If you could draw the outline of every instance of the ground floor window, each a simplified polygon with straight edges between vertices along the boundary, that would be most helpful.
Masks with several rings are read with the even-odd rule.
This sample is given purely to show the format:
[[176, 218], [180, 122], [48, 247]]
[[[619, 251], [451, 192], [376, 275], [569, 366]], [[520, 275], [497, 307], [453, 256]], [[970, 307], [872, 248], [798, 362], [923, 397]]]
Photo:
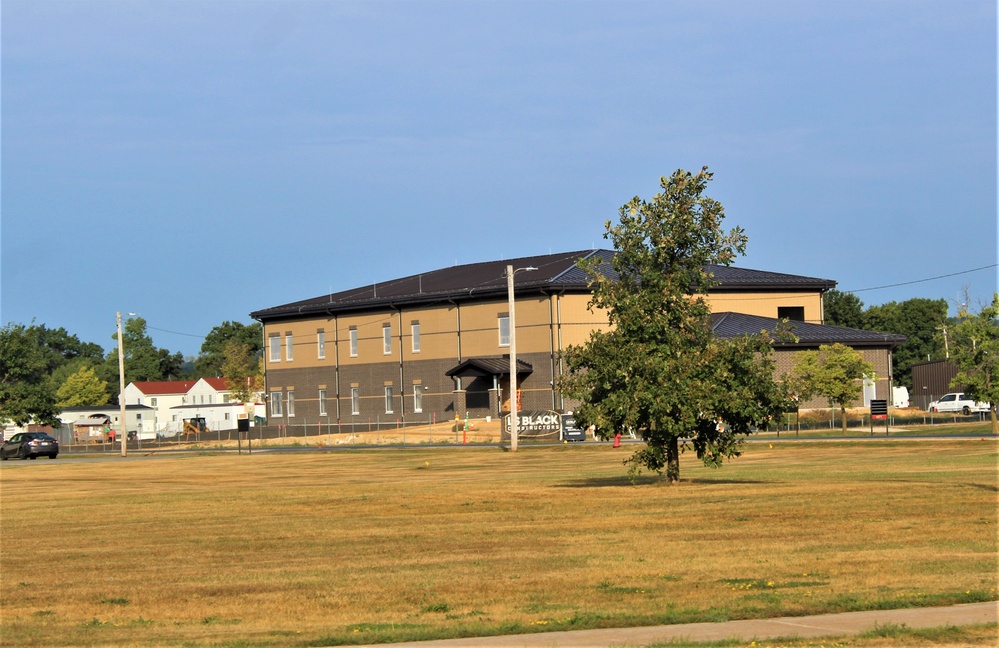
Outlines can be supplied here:
[[351, 387], [351, 411], [354, 416], [360, 414], [360, 391], [359, 387]]
[[294, 392], [289, 391], [287, 394], [287, 413], [288, 417], [295, 417], [295, 399]]
[[393, 386], [384, 386], [385, 400], [385, 413], [393, 413]]
[[327, 416], [327, 390], [321, 389], [319, 392], [319, 416]]
[[283, 401], [281, 392], [271, 392], [271, 417], [274, 418], [283, 416]]
[[414, 385], [413, 400], [413, 409], [414, 413], [421, 413], [423, 410], [422, 406], [423, 390], [423, 385]]

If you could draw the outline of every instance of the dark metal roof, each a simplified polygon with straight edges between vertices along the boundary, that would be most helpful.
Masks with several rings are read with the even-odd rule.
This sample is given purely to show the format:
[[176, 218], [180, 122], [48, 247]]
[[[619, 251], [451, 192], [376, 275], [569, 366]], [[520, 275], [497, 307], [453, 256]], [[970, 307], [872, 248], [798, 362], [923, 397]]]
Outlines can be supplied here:
[[[534, 267], [538, 270], [515, 272], [515, 289], [519, 295], [553, 292], [589, 292], [589, 279], [576, 265], [578, 260], [595, 256], [602, 259], [606, 275], [613, 277], [609, 262], [615, 253], [610, 250], [586, 250], [454, 266], [251, 312], [251, 318], [262, 321], [271, 321], [318, 313], [339, 313], [454, 301], [458, 302], [488, 298], [503, 298], [507, 295], [506, 266], [511, 265], [516, 269]], [[711, 291], [740, 290], [827, 290], [836, 286], [835, 281], [723, 266], [708, 266], [720, 284]]]
[[[798, 343], [776, 343], [778, 348], [815, 347], [824, 344], [842, 343], [854, 347], [895, 347], [905, 342], [907, 338], [902, 335], [792, 321], [789, 325], [791, 332], [798, 337]], [[776, 333], [780, 319], [730, 312], [712, 313], [710, 318], [713, 331], [719, 338], [732, 338], [744, 335], [753, 335], [761, 332]]]
[[[508, 376], [510, 372], [510, 358], [507, 356], [503, 358], [471, 358], [462, 362], [444, 374], [450, 377]], [[533, 365], [517, 359], [517, 375], [530, 375], [533, 371]]]

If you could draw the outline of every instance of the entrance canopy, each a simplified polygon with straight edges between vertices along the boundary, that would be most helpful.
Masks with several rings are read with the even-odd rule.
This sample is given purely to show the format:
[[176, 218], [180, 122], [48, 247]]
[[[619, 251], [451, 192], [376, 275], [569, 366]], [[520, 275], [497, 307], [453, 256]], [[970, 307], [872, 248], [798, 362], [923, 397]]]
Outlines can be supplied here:
[[[462, 362], [444, 374], [450, 377], [466, 378], [508, 376], [510, 372], [510, 358], [471, 358]], [[533, 365], [517, 359], [517, 377], [533, 374]]]

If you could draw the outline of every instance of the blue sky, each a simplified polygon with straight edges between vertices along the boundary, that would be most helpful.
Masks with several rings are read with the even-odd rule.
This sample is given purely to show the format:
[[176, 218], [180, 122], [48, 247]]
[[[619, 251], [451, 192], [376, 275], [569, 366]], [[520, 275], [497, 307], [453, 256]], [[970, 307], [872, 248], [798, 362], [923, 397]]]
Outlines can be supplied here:
[[931, 1], [491, 2], [102, 1], [4, 0], [2, 6], [2, 198], [0, 320], [60, 327], [111, 350], [116, 311], [141, 313], [157, 346], [195, 356], [206, 333], [227, 319], [249, 323], [249, 311], [456, 264], [606, 246], [604, 226], [632, 196], [653, 197], [661, 176], [706, 165], [716, 174], [707, 193], [725, 204], [728, 226], [741, 225], [749, 236], [748, 254], [737, 265], [835, 280], [870, 305], [921, 297], [987, 302], [996, 289], [997, 227], [996, 2], [961, 0]]

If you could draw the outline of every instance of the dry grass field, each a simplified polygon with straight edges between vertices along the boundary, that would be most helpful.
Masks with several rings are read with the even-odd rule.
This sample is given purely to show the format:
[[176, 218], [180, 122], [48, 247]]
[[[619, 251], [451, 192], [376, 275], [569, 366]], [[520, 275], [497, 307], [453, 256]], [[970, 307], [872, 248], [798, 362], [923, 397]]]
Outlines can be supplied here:
[[997, 454], [995, 441], [876, 441], [754, 444], [721, 470], [710, 470], [685, 454], [680, 484], [668, 487], [646, 478], [631, 484], [620, 462], [631, 452], [604, 444], [525, 448], [514, 454], [495, 448], [427, 448], [163, 455], [5, 462], [0, 470], [0, 595], [2, 646], [63, 645], [304, 646], [712, 620], [993, 600], [997, 598]]

